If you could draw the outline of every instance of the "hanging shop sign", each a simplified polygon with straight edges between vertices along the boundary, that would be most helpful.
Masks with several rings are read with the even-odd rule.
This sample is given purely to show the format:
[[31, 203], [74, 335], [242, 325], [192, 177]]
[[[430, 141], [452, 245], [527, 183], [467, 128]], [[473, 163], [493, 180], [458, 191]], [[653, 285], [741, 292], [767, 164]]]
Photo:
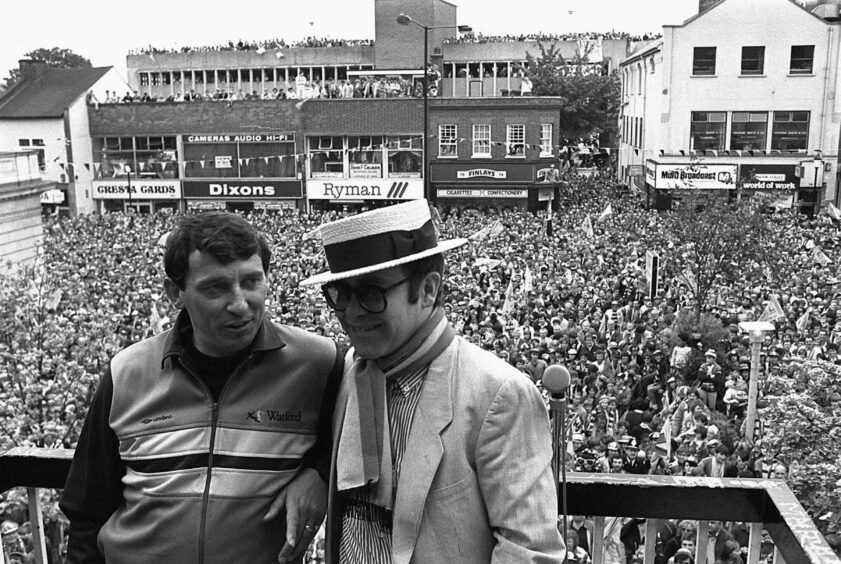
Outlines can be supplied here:
[[181, 182], [176, 180], [156, 180], [140, 177], [129, 180], [124, 178], [102, 181], [94, 181], [92, 185], [93, 199], [124, 200], [129, 200], [128, 188], [131, 187], [131, 198], [135, 199], [162, 200], [176, 200], [181, 198]]

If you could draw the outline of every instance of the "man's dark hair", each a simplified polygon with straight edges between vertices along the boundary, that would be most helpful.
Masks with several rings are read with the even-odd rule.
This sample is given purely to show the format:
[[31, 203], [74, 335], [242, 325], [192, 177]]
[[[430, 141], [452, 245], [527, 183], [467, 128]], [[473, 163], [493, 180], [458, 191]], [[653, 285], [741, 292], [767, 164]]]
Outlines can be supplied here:
[[435, 307], [443, 307], [444, 299], [444, 258], [443, 254], [439, 253], [403, 265], [404, 271], [410, 278], [409, 285], [409, 303], [415, 304], [419, 299], [421, 282], [428, 273], [435, 272], [440, 274], [442, 278], [438, 293], [435, 300]]
[[164, 257], [164, 265], [166, 274], [179, 288], [184, 289], [187, 276], [189, 255], [196, 250], [208, 254], [223, 265], [237, 260], [246, 260], [256, 254], [260, 257], [264, 273], [268, 273], [271, 256], [271, 252], [266, 240], [253, 226], [240, 216], [226, 212], [207, 212], [184, 216], [168, 237]]

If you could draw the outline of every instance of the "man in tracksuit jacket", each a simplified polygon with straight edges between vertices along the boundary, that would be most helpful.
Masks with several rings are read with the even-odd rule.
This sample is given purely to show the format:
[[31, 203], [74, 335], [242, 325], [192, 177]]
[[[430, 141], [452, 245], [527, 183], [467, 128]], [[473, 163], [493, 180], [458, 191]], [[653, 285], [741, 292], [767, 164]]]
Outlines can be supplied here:
[[264, 319], [270, 251], [267, 242], [246, 220], [228, 212], [185, 216], [166, 241], [164, 290], [181, 310], [172, 329], [129, 347], [114, 356], [97, 390], [81, 434], [60, 507], [71, 521], [67, 560], [72, 563], [262, 563], [298, 560], [317, 530], [326, 509], [326, 486], [331, 452], [330, 419], [342, 371], [343, 356], [332, 341]]

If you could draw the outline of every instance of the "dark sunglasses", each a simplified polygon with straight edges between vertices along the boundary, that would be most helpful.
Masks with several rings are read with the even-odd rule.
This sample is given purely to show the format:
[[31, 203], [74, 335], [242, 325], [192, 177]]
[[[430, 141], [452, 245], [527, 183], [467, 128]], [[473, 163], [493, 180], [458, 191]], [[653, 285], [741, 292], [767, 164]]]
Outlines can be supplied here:
[[364, 310], [370, 313], [382, 313], [387, 307], [386, 293], [408, 281], [412, 277], [407, 277], [385, 287], [370, 284], [361, 286], [355, 289], [339, 283], [330, 283], [322, 285], [322, 291], [328, 306], [337, 311], [345, 311], [350, 304], [351, 297], [355, 295], [358, 303]]

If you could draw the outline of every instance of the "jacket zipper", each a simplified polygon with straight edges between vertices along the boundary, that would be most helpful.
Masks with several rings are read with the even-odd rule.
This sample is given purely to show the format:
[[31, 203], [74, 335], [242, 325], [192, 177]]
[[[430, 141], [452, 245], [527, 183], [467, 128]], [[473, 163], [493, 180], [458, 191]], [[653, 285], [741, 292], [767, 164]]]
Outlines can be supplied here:
[[213, 458], [215, 443], [215, 438], [218, 420], [219, 408], [219, 402], [214, 402], [212, 406], [212, 415], [211, 430], [206, 479], [202, 500], [202, 508], [200, 526], [200, 543], [198, 557], [199, 564], [203, 564], [205, 556], [206, 538], [207, 533], [206, 528], [209, 497], [213, 465]]

